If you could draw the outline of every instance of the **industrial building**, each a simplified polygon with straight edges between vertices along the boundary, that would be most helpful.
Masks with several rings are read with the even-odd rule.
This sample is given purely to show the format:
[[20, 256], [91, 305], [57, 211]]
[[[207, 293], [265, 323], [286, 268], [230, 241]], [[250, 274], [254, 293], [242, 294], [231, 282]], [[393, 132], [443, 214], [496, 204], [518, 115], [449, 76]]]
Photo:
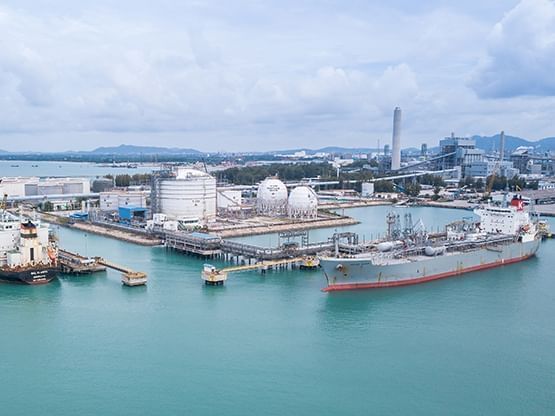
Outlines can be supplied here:
[[268, 216], [276, 216], [285, 215], [287, 210], [288, 196], [287, 188], [283, 182], [277, 178], [273, 177], [268, 177], [258, 186], [256, 205], [257, 203], [257, 211], [259, 215]]
[[147, 209], [143, 207], [129, 206], [123, 206], [118, 208], [118, 215], [121, 223], [126, 223], [131, 224], [137, 222], [143, 223], [146, 221]]
[[216, 183], [216, 179], [207, 173], [198, 170], [187, 168], [179, 168], [175, 171], [169, 172], [163, 172], [154, 177], [151, 191], [152, 209], [153, 213], [159, 213], [164, 214], [171, 220], [186, 219], [195, 220], [204, 223], [214, 221], [216, 217], [216, 202], [217, 198]]
[[534, 149], [531, 147], [519, 147], [511, 154], [510, 159], [516, 169], [522, 174], [547, 175], [551, 175], [555, 174], [555, 157], [548, 154], [538, 154], [534, 153]]
[[141, 192], [130, 192], [113, 190], [108, 192], [101, 192], [99, 198], [99, 203], [100, 211], [106, 212], [113, 211], [118, 211], [122, 207], [133, 207], [146, 208], [147, 203], [145, 193]]
[[296, 219], [314, 219], [318, 217], [318, 197], [315, 191], [311, 188], [307, 186], [298, 186], [292, 190], [288, 198], [287, 212], [289, 218]]
[[469, 164], [464, 167], [465, 177], [475, 177], [473, 178], [481, 177], [485, 178], [495, 173], [496, 175], [501, 176], [508, 178], [512, 178], [520, 173], [519, 172], [518, 169], [514, 168], [512, 162], [508, 161], [483, 161], [479, 161], [473, 162]]
[[441, 170], [452, 169], [458, 166], [463, 167], [463, 175], [465, 174], [464, 170], [464, 166], [475, 162], [479, 162], [483, 161], [485, 153], [483, 149], [477, 149], [475, 140], [471, 138], [461, 137], [455, 137], [452, 132], [451, 137], [444, 138], [440, 142], [440, 153], [436, 163], [436, 170]]

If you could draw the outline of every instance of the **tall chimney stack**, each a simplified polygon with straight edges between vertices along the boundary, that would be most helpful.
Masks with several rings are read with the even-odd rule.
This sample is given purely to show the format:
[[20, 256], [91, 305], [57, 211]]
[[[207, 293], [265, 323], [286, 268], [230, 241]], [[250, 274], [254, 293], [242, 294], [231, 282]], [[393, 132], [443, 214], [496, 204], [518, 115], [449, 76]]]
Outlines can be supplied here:
[[501, 131], [500, 136], [500, 161], [502, 161], [504, 160], [505, 142], [505, 135], [504, 131]]
[[391, 165], [391, 170], [397, 170], [400, 168], [401, 154], [401, 142], [400, 144], [401, 136], [401, 110], [398, 106], [394, 109], [393, 128], [392, 146]]

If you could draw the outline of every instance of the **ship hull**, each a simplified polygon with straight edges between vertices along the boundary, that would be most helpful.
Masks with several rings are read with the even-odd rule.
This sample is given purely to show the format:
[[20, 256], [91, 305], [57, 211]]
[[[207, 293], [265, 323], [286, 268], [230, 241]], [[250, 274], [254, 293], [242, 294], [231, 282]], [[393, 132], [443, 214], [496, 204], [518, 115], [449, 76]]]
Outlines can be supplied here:
[[46, 284], [48, 283], [56, 277], [58, 269], [55, 267], [46, 267], [42, 268], [29, 269], [21, 270], [10, 270], [0, 269], [0, 282], [6, 283], [23, 284], [35, 285]]
[[389, 264], [375, 264], [368, 258], [343, 258], [323, 257], [319, 259], [328, 283], [324, 291], [367, 289], [409, 285], [422, 283], [463, 274], [502, 266], [522, 261], [534, 256], [539, 248], [541, 240], [536, 239], [526, 242], [514, 242], [507, 244], [479, 248], [470, 251], [449, 253], [432, 257], [420, 256], [416, 258], [394, 261]]

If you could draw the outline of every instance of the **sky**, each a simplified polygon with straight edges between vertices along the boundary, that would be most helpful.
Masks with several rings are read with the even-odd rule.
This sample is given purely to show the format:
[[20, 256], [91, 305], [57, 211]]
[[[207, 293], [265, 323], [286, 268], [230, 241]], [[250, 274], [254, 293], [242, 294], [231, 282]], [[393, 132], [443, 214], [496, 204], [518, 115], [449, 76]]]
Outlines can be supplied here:
[[402, 147], [433, 145], [453, 131], [458, 135], [492, 135], [500, 131], [533, 140], [555, 135], [555, 2], [551, 0], [481, 0], [477, 1], [407, 0], [372, 1], [368, 0], [258, 0], [213, 1], [75, 0], [4, 0], [0, 5], [0, 149], [11, 151], [91, 150], [99, 146], [126, 144], [191, 148], [207, 151], [255, 151], [327, 146], [370, 147], [391, 142], [393, 108], [399, 106], [403, 109]]

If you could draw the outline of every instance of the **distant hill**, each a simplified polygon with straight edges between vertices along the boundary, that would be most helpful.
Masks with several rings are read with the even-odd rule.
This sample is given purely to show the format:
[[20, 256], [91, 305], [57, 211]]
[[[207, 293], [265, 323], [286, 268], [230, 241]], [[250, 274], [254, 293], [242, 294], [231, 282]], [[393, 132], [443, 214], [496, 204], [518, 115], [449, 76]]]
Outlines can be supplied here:
[[[510, 152], [520, 146], [534, 147], [537, 151], [542, 152], [555, 151], [555, 137], [549, 137], [534, 142], [518, 137], [505, 135], [505, 149]], [[499, 134], [492, 136], [472, 136], [476, 141], [476, 146], [487, 151], [499, 150], [500, 142], [500, 135]]]
[[124, 145], [123, 144], [115, 147], [101, 147], [85, 153], [103, 155], [136, 155], [140, 154], [149, 155], [161, 154], [170, 155], [196, 155], [204, 153], [194, 149], [182, 148], [170, 148], [146, 146]]
[[367, 153], [376, 152], [376, 148], [350, 148], [330, 146], [326, 147], [317, 149], [302, 148], [282, 150], [267, 152], [274, 154], [293, 154], [297, 152], [305, 151], [307, 154], [326, 153], [344, 154], [347, 153]]
[[[555, 151], [555, 137], [550, 137], [535, 141], [531, 141], [515, 136], [505, 135], [505, 147], [506, 151], [512, 151], [521, 146], [534, 147], [536, 151], [543, 152]], [[376, 148], [352, 148], [331, 146], [316, 149], [300, 148], [269, 152], [273, 154], [292, 154], [301, 151], [305, 151], [308, 155], [318, 153], [349, 154], [376, 152]], [[488, 151], [499, 150], [500, 134], [492, 136], [482, 136], [476, 135], [471, 137], [476, 140], [476, 147]], [[418, 153], [421, 149], [412, 147], [410, 148], [402, 148], [403, 152], [414, 153]], [[428, 151], [433, 153], [440, 149], [437, 147], [429, 147]], [[383, 152], [383, 147], [379, 150]]]

